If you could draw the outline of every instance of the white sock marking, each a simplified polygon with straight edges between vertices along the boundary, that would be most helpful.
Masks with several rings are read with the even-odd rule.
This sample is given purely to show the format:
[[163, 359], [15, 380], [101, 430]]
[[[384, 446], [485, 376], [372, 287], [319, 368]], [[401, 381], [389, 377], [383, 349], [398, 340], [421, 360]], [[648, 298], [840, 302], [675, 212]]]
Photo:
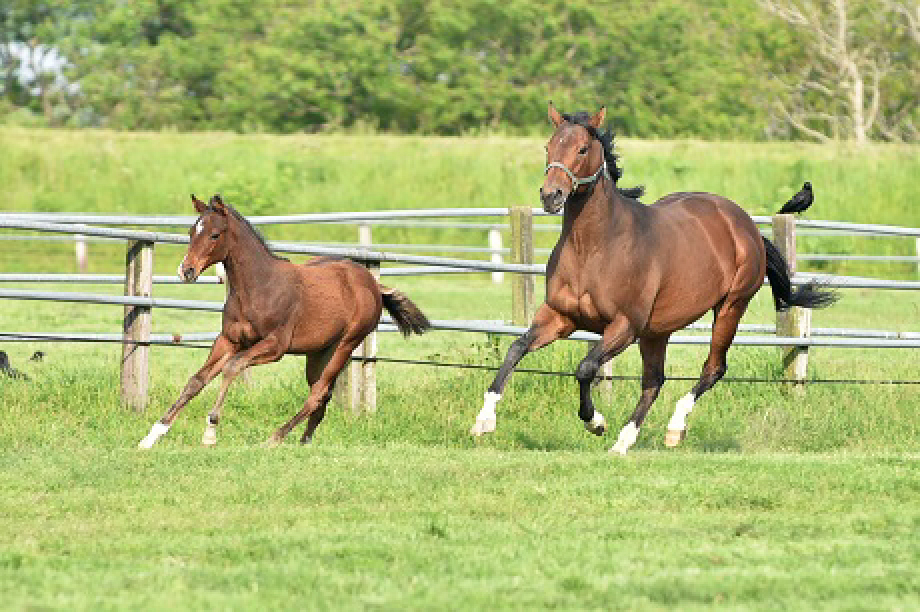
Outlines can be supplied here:
[[143, 449], [150, 449], [162, 435], [168, 432], [170, 426], [169, 426], [157, 421], [152, 426], [150, 431], [140, 442], [138, 446]]
[[600, 427], [602, 428], [606, 426], [606, 422], [604, 416], [600, 413], [595, 410], [591, 420], [585, 423], [585, 428], [592, 433]]
[[630, 447], [635, 444], [639, 433], [639, 429], [634, 422], [630, 421], [621, 431], [616, 442], [610, 450], [610, 452], [614, 452], [625, 456]]
[[695, 403], [695, 399], [691, 391], [678, 401], [676, 405], [675, 410], [669, 422], [668, 427], [669, 430], [682, 431], [686, 429], [686, 417], [691, 413]]
[[489, 391], [484, 394], [484, 401], [483, 406], [478, 415], [475, 423], [470, 432], [476, 436], [493, 432], [496, 425], [496, 413], [495, 411], [496, 405], [501, 398], [501, 394]]
[[501, 398], [501, 394], [489, 391], [485, 393], [483, 406], [477, 417], [477, 421], [485, 420], [489, 419], [494, 420], [496, 419], [496, 405]]

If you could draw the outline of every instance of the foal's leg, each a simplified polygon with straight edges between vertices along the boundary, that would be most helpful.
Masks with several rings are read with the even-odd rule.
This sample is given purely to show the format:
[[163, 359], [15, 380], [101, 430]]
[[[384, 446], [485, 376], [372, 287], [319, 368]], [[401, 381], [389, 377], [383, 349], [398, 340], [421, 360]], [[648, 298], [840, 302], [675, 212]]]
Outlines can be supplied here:
[[496, 427], [496, 418], [495, 409], [507, 381], [516, 366], [527, 353], [543, 347], [560, 338], [566, 337], [574, 331], [575, 325], [571, 320], [557, 312], [544, 303], [538, 310], [528, 331], [512, 343], [492, 383], [485, 394], [483, 407], [477, 417], [476, 422], [471, 429], [471, 434], [475, 436], [493, 432]]
[[667, 447], [676, 447], [686, 436], [686, 418], [701, 395], [711, 388], [722, 378], [726, 371], [726, 354], [733, 341], [739, 322], [747, 307], [750, 296], [729, 301], [727, 298], [715, 314], [712, 330], [712, 336], [709, 354], [703, 366], [699, 379], [690, 392], [678, 401], [669, 423], [665, 441]]
[[619, 316], [607, 326], [601, 339], [581, 362], [576, 371], [575, 376], [579, 384], [580, 392], [580, 403], [579, 416], [584, 421], [586, 430], [599, 436], [604, 434], [606, 430], [606, 423], [603, 415], [595, 410], [591, 396], [591, 384], [595, 377], [600, 366], [627, 348], [635, 338], [635, 334], [629, 321], [624, 316]]
[[651, 406], [657, 397], [660, 389], [665, 380], [664, 367], [667, 345], [670, 335], [652, 338], [640, 338], [639, 347], [643, 363], [642, 384], [642, 392], [634, 412], [619, 434], [617, 441], [609, 451], [625, 455], [631, 446], [635, 443], [641, 426]]
[[[334, 353], [334, 348], [330, 348], [318, 355], [307, 357], [306, 372], [306, 378], [311, 389], [317, 384], [321, 376], [329, 361]], [[315, 430], [322, 421], [325, 415], [329, 398], [309, 414], [307, 425], [303, 434], [300, 440], [301, 444], [307, 444], [311, 442]], [[329, 386], [329, 397], [331, 397], [338, 376], [335, 377]]]
[[183, 407], [194, 397], [219, 373], [224, 365], [236, 352], [236, 348], [225, 335], [221, 335], [216, 338], [206, 362], [189, 380], [177, 400], [159, 421], [155, 422], [147, 436], [140, 441], [139, 448], [147, 449], [151, 448], [159, 438], [167, 432]]
[[278, 335], [271, 335], [264, 338], [249, 348], [228, 359], [222, 368], [223, 376], [217, 398], [214, 407], [209, 414], [205, 431], [202, 437], [202, 443], [206, 445], [216, 445], [216, 426], [219, 420], [222, 408], [229, 386], [238, 375], [248, 367], [270, 363], [282, 358], [290, 344]]
[[[310, 391], [303, 409], [296, 414], [292, 419], [280, 427], [269, 439], [266, 443], [267, 446], [276, 446], [280, 444], [285, 436], [308, 416], [311, 416], [311, 422], [314, 430], [323, 416], [319, 414], [314, 422], [312, 415], [321, 411], [324, 416], [325, 407], [331, 396], [333, 386], [338, 375], [348, 362], [353, 350], [363, 341], [363, 336], [360, 338], [345, 338], [337, 345], [328, 361], [322, 369], [316, 382], [311, 385]], [[308, 426], [307, 430], [301, 440], [302, 444], [308, 442], [313, 430]]]

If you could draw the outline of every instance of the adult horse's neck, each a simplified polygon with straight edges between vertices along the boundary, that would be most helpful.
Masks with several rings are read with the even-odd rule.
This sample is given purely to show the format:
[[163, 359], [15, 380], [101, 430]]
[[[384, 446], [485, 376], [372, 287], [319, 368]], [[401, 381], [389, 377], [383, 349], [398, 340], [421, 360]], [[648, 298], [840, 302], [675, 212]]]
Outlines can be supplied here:
[[565, 205], [563, 217], [561, 237], [571, 239], [580, 244], [588, 243], [607, 235], [610, 231], [622, 226], [630, 221], [628, 211], [631, 201], [620, 193], [609, 176], [604, 175], [584, 193], [576, 193], [571, 195]]
[[264, 283], [271, 275], [272, 267], [280, 260], [268, 248], [263, 241], [248, 224], [231, 213], [228, 217], [230, 221], [228, 229], [230, 242], [227, 257], [222, 261], [226, 270], [230, 290], [241, 295], [246, 294], [251, 287]]

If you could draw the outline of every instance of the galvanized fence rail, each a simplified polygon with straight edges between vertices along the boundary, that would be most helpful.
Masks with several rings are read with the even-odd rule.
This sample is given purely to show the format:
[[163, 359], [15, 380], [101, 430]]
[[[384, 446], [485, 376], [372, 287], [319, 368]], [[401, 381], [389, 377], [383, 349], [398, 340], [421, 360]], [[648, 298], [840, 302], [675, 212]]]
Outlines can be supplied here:
[[[532, 276], [545, 273], [545, 266], [533, 263], [532, 231], [544, 229], [558, 231], [558, 224], [533, 223], [533, 216], [544, 216], [544, 211], [518, 207], [510, 217], [512, 224], [464, 223], [470, 229], [484, 229], [490, 232], [489, 248], [414, 245], [418, 249], [492, 254], [493, 261], [470, 260], [389, 252], [386, 248], [402, 248], [406, 245], [371, 245], [368, 224], [409, 224], [438, 227], [458, 226], [426, 219], [441, 217], [509, 217], [508, 209], [445, 209], [272, 216], [249, 218], [254, 225], [281, 223], [360, 223], [362, 243], [333, 245], [286, 242], [270, 242], [272, 249], [284, 253], [345, 256], [373, 267], [386, 263], [411, 264], [405, 268], [382, 267], [382, 274], [403, 275], [422, 273], [513, 273], [513, 299], [525, 303], [514, 306], [516, 326], [501, 322], [435, 321], [434, 329], [520, 335], [532, 311]], [[128, 226], [189, 226], [196, 218], [189, 216], [132, 217], [119, 215], [48, 214], [42, 213], [0, 213], [0, 228], [53, 233], [95, 239], [128, 241], [136, 255], [128, 260], [130, 283], [125, 276], [80, 274], [0, 275], [0, 282], [63, 282], [126, 285], [126, 296], [85, 293], [0, 289], [0, 298], [120, 305], [126, 309], [126, 319], [137, 319], [137, 313], [148, 315], [153, 308], [176, 308], [216, 312], [222, 310], [222, 303], [152, 297], [153, 283], [178, 284], [179, 278], [152, 275], [153, 244], [187, 244], [187, 235], [113, 227], [99, 227], [85, 223]], [[758, 224], [771, 223], [772, 234], [787, 236], [783, 243], [794, 245], [788, 254], [795, 283], [817, 281], [825, 287], [920, 290], [920, 282], [810, 274], [795, 274], [795, 233], [797, 226], [823, 232], [843, 232], [853, 235], [920, 237], [920, 229], [878, 225], [798, 220], [785, 216], [756, 218]], [[920, 348], [920, 332], [901, 331], [810, 328], [800, 325], [791, 337], [768, 335], [738, 336], [735, 345], [786, 347], [799, 358], [807, 354], [808, 347]], [[176, 336], [152, 335], [148, 329], [120, 334], [51, 334], [39, 332], [1, 332], [0, 338], [67, 339], [82, 341], [114, 341], [135, 348], [154, 344], [176, 345]], [[687, 333], [673, 336], [675, 344], [708, 344], [709, 336], [692, 333], [711, 329], [707, 324], [694, 324]], [[495, 232], [511, 227], [513, 264], [494, 260], [510, 251], [496, 245]], [[774, 334], [779, 326], [743, 325], [741, 331], [747, 333]], [[216, 334], [180, 334], [178, 343], [209, 341]], [[572, 339], [596, 342], [597, 335], [578, 331]], [[889, 261], [913, 262], [919, 258], [897, 256]], [[220, 283], [219, 277], [204, 277], [200, 281], [211, 284]], [[392, 324], [383, 321], [379, 331], [390, 331]], [[804, 370], [792, 373], [796, 380], [804, 380]], [[819, 257], [811, 254], [797, 256], [801, 259]], [[146, 376], [146, 363], [138, 371]], [[363, 360], [374, 362], [373, 354]], [[853, 255], [849, 258], [878, 257]]]

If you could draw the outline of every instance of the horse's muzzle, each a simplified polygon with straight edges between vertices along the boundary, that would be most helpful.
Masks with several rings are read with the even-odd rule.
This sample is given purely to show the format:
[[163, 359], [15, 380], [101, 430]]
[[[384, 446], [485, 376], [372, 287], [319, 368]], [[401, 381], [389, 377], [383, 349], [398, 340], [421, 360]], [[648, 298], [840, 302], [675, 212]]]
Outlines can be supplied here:
[[180, 280], [186, 283], [191, 283], [196, 280], [198, 275], [194, 266], [185, 266], [184, 262], [178, 266], [177, 274]]
[[544, 190], [541, 186], [540, 193], [540, 197], [544, 211], [550, 214], [558, 213], [562, 208], [568, 195], [560, 188], [550, 189]]

